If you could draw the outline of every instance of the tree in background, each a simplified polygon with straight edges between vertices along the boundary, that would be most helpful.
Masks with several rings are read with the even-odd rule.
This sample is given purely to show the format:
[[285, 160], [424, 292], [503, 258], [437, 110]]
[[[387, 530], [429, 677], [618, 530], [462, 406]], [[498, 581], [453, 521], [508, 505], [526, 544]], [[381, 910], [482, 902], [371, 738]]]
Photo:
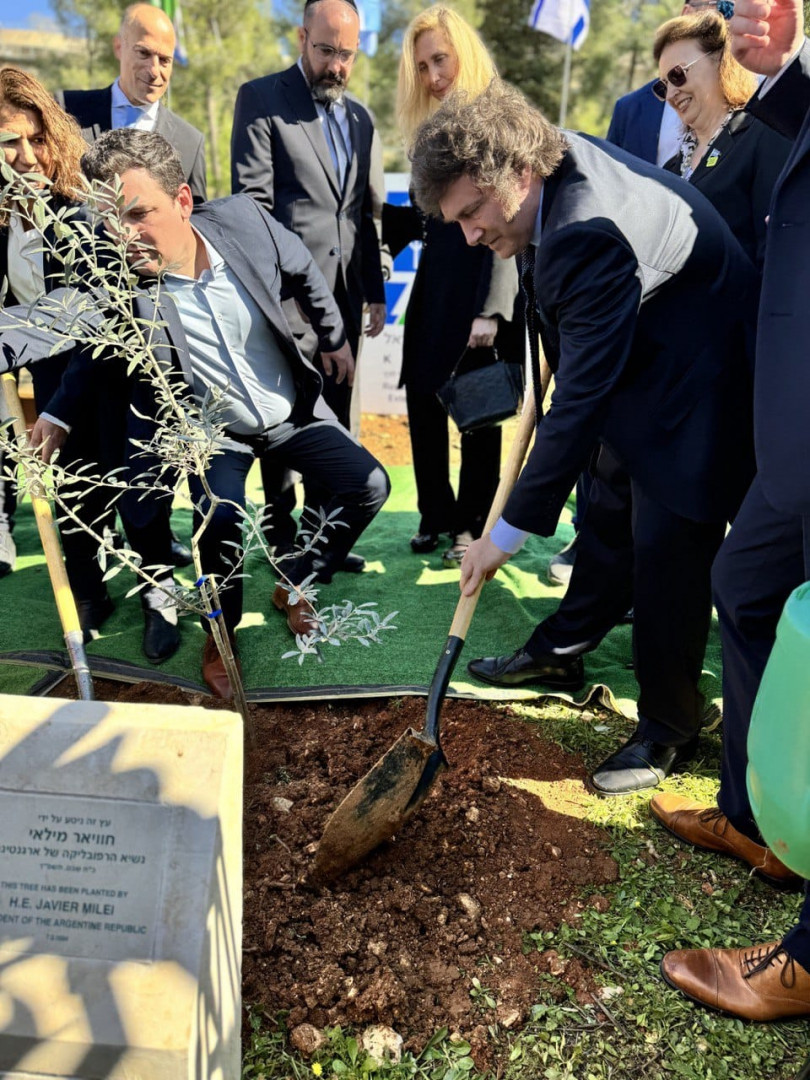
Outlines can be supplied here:
[[[573, 54], [567, 126], [604, 136], [616, 98], [650, 79], [653, 73], [652, 44], [655, 29], [665, 20], [681, 12], [681, 3], [676, 0], [592, 0], [590, 30], [582, 48]], [[559, 115], [565, 46], [548, 35], [528, 28], [527, 22], [530, 5], [524, 0], [480, 0], [483, 19], [479, 30], [494, 54], [501, 75], [516, 86], [555, 123]]]
[[[298, 56], [295, 28], [300, 22], [303, 0], [181, 0], [189, 67], [176, 66], [171, 85], [171, 107], [206, 134], [210, 195], [226, 195], [230, 189], [229, 150], [233, 108], [240, 83], [292, 64]], [[682, 10], [680, 0], [591, 0], [591, 27], [584, 45], [573, 57], [567, 126], [599, 135], [605, 134], [615, 100], [651, 78], [655, 69], [651, 52], [656, 27]], [[453, 0], [452, 5], [478, 29], [494, 56], [501, 75], [521, 89], [553, 122], [558, 119], [565, 45], [527, 26], [531, 0]], [[86, 88], [109, 84], [118, 72], [111, 43], [127, 0], [49, 0], [58, 22], [66, 32], [80, 36], [87, 46], [83, 57], [55, 57], [41, 72], [50, 88]], [[384, 0], [378, 50], [374, 57], [358, 56], [350, 89], [373, 109], [383, 142], [387, 170], [408, 170], [393, 113], [402, 34], [412, 17], [427, 5], [427, 0]], [[806, 0], [804, 13], [810, 25], [810, 0]]]

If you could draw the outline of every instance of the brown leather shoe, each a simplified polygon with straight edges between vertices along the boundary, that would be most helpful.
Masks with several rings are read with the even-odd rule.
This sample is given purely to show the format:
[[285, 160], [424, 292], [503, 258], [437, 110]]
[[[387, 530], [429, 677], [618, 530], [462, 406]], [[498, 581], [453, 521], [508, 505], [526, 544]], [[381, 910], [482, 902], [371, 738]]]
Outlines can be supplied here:
[[[213, 637], [209, 635], [206, 639], [203, 652], [202, 671], [204, 681], [214, 696], [226, 701], [233, 700], [233, 692], [224, 663], [220, 655]], [[236, 645], [232, 641], [232, 647], [240, 677], [242, 673], [242, 667], [236, 651]]]
[[797, 890], [802, 887], [802, 880], [782, 863], [767, 846], [757, 843], [738, 831], [717, 807], [707, 807], [679, 795], [664, 792], [655, 795], [650, 804], [650, 812], [666, 829], [678, 838], [700, 849], [723, 853], [743, 861], [753, 868], [756, 874], [773, 886], [782, 889]]
[[661, 972], [665, 981], [695, 1002], [737, 1018], [753, 1021], [771, 1021], [810, 1016], [810, 974], [787, 954], [779, 941], [742, 949], [704, 949], [673, 951], [665, 955], [661, 963]]
[[299, 597], [296, 603], [291, 603], [291, 594], [283, 585], [277, 584], [273, 592], [272, 601], [273, 605], [286, 616], [287, 625], [293, 634], [303, 636], [312, 634], [318, 629], [319, 625], [314, 608], [304, 597]]

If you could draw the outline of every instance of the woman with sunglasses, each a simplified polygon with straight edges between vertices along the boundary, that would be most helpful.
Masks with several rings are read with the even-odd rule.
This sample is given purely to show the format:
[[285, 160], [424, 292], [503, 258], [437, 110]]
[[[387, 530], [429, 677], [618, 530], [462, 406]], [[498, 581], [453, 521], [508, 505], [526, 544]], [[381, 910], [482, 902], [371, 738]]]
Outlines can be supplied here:
[[[450, 481], [448, 416], [434, 393], [448, 377], [467, 347], [474, 350], [496, 345], [504, 359], [523, 362], [524, 338], [518, 295], [518, 278], [515, 260], [498, 260], [486, 247], [468, 247], [460, 228], [423, 216], [417, 208], [386, 205], [383, 216], [384, 238], [395, 254], [410, 242], [421, 240], [424, 247], [406, 312], [401, 383], [405, 386], [420, 522], [418, 530], [409, 543], [414, 553], [423, 554], [437, 549], [440, 534], [447, 532], [454, 541], [442, 556], [445, 567], [458, 567], [470, 542], [480, 535], [500, 477], [501, 428], [492, 427], [461, 435], [461, 467], [457, 496]], [[476, 32], [452, 9], [437, 4], [415, 17], [404, 34], [397, 90], [397, 117], [405, 145], [409, 146], [419, 126], [453, 89], [478, 95], [496, 74], [494, 63]]]
[[656, 33], [652, 52], [659, 66], [660, 79], [653, 86], [654, 94], [672, 105], [685, 126], [680, 153], [665, 166], [696, 185], [722, 215], [751, 259], [761, 269], [764, 256], [767, 217], [772, 189], [790, 151], [789, 141], [742, 109], [756, 89], [756, 78], [732, 57], [726, 21], [711, 10], [699, 15], [675, 18], [663, 24]]

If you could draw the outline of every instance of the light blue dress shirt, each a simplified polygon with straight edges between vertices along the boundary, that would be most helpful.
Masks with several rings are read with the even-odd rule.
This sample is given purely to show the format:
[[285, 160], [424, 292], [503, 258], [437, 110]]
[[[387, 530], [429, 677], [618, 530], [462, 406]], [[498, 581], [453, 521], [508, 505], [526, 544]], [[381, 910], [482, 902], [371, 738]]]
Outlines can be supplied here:
[[118, 78], [112, 85], [111, 125], [112, 129], [127, 128], [133, 128], [137, 130], [154, 131], [160, 102], [156, 101], [147, 106], [133, 105], [126, 96], [120, 86]]
[[212, 385], [222, 392], [226, 406], [225, 422], [229, 430], [239, 435], [257, 435], [290, 417], [296, 393], [292, 371], [264, 314], [213, 246], [199, 233], [195, 234], [205, 245], [211, 267], [195, 279], [166, 271], [162, 288], [176, 306], [189, 347], [193, 392], [201, 399]]

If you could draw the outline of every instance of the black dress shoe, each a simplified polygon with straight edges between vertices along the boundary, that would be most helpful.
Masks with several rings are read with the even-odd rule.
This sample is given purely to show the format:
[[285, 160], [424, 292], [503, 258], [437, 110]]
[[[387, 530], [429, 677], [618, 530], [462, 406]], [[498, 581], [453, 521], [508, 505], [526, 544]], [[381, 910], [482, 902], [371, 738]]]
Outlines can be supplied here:
[[171, 537], [171, 558], [172, 562], [175, 567], [182, 567], [190, 565], [193, 560], [192, 553], [189, 547], [180, 541], [180, 540], [173, 531]]
[[76, 600], [76, 604], [80, 626], [83, 633], [83, 638], [85, 645], [99, 636], [99, 629], [114, 610], [114, 604], [108, 594], [105, 593], [97, 598]]
[[366, 564], [366, 560], [361, 556], [353, 552], [349, 552], [345, 557], [338, 569], [346, 572], [357, 573], [364, 571]]
[[410, 540], [410, 546], [413, 553], [422, 554], [433, 552], [438, 546], [439, 542], [439, 534], [429, 533], [416, 533]]
[[691, 761], [697, 749], [698, 741], [697, 735], [686, 744], [678, 746], [668, 746], [643, 738], [637, 731], [629, 740], [597, 768], [591, 778], [591, 785], [599, 793], [605, 795], [621, 795], [655, 787], [681, 765]]
[[178, 626], [174, 625], [165, 618], [160, 611], [149, 608], [144, 608], [144, 632], [142, 642], [142, 649], [148, 660], [155, 664], [159, 664], [170, 658], [178, 650], [180, 642], [180, 635]]
[[467, 670], [477, 678], [493, 685], [509, 687], [533, 684], [541, 684], [555, 689], [578, 690], [584, 685], [584, 667], [582, 657], [551, 654], [533, 657], [523, 648], [508, 656], [483, 658], [470, 661]]

